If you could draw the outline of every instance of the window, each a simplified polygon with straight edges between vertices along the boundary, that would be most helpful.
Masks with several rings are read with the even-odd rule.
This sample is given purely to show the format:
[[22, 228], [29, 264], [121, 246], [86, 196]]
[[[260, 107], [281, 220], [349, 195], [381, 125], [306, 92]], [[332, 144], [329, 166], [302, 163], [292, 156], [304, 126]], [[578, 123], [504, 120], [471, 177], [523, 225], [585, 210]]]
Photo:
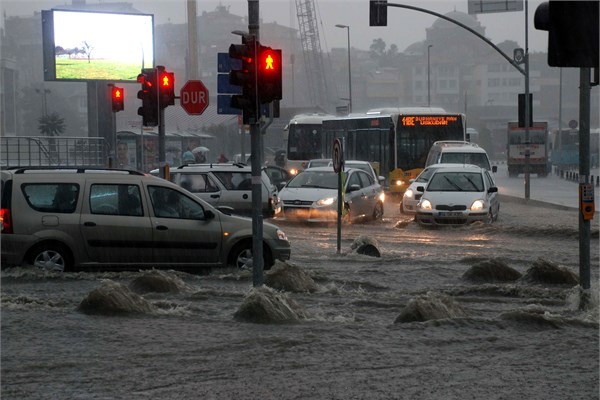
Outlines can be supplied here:
[[198, 203], [181, 193], [171, 188], [155, 186], [150, 186], [148, 189], [152, 203], [153, 210], [156, 217], [165, 218], [190, 219], [204, 219], [204, 209]]
[[79, 185], [71, 183], [52, 183], [48, 184], [24, 184], [22, 187], [23, 194], [31, 208], [37, 211], [43, 212], [64, 213], [73, 213], [77, 206], [77, 202], [79, 194]]
[[251, 190], [252, 188], [251, 172], [242, 172], [222, 171], [218, 171], [213, 173], [219, 181], [229, 190]]
[[117, 184], [93, 184], [90, 190], [90, 210], [92, 214], [131, 216], [144, 216], [142, 205], [140, 188], [136, 185]]
[[181, 173], [179, 180], [179, 186], [193, 193], [206, 192], [214, 192], [218, 191], [218, 187], [211, 181], [210, 177], [206, 174], [187, 174]]

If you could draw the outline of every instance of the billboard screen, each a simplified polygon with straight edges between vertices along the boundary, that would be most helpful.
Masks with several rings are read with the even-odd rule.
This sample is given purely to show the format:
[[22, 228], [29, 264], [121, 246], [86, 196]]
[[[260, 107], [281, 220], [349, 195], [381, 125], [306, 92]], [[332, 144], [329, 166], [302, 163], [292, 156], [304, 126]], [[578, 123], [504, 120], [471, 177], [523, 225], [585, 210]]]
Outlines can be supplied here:
[[42, 11], [42, 21], [44, 52], [44, 75], [46, 80], [88, 81], [92, 80], [135, 81], [142, 68], [154, 68], [153, 15], [143, 14], [127, 14], [61, 10]]

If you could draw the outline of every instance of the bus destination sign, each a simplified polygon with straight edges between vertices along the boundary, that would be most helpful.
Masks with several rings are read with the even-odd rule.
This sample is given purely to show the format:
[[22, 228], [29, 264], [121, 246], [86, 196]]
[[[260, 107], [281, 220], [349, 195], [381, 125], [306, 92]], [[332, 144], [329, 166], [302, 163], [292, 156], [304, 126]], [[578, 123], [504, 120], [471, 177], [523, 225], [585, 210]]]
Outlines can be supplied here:
[[401, 120], [403, 126], [443, 126], [454, 125], [460, 122], [458, 115], [416, 115], [412, 116], [403, 116]]

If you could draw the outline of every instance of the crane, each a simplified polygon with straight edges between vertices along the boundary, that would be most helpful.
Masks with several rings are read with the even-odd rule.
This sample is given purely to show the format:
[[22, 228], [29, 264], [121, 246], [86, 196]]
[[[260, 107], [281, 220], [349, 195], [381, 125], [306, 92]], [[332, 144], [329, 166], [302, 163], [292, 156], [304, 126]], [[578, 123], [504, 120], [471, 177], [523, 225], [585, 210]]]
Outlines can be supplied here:
[[298, 20], [300, 37], [302, 46], [310, 98], [315, 100], [317, 106], [326, 107], [328, 103], [328, 97], [327, 80], [325, 76], [325, 71], [321, 47], [314, 0], [296, 0], [296, 8]]

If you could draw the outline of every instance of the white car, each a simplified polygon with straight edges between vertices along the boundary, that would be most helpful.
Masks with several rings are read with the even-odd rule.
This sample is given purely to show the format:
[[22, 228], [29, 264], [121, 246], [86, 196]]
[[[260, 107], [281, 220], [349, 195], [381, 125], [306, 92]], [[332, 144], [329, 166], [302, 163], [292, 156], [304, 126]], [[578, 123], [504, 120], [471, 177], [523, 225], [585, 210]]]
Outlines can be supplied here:
[[[333, 222], [337, 220], [338, 174], [334, 172], [333, 167], [315, 167], [303, 171], [291, 180], [279, 193], [282, 207], [281, 219], [301, 220], [309, 222]], [[368, 219], [381, 219], [383, 215], [385, 195], [381, 186], [375, 181], [371, 175], [362, 170], [356, 169], [345, 170], [344, 201], [345, 219], [349, 220]]]
[[483, 167], [457, 167], [436, 169], [426, 185], [417, 186], [417, 191], [423, 194], [417, 206], [416, 215], [416, 221], [421, 225], [463, 225], [477, 221], [490, 223], [498, 219], [500, 205], [498, 197], [498, 189], [489, 172]]
[[440, 168], [475, 166], [468, 164], [434, 164], [425, 168], [415, 179], [411, 179], [410, 184], [404, 193], [399, 207], [402, 214], [413, 215], [416, 213], [416, 208], [419, 201], [421, 199], [422, 193], [417, 191], [417, 186], [425, 186], [435, 171]]

